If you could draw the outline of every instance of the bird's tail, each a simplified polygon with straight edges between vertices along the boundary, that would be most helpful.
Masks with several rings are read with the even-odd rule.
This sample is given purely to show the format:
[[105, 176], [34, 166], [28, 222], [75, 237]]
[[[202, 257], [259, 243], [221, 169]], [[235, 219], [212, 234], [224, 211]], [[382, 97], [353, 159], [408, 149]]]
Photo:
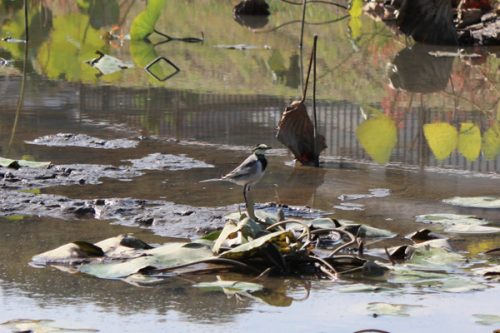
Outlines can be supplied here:
[[213, 178], [211, 179], [201, 180], [200, 183], [210, 182], [223, 181], [223, 179], [221, 178]]

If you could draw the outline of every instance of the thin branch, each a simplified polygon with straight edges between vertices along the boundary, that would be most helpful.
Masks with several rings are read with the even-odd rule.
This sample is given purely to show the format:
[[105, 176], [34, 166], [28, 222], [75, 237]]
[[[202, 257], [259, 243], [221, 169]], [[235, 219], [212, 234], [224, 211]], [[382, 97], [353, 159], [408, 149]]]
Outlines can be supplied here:
[[[264, 33], [273, 32], [283, 27], [291, 24], [300, 23], [303, 21], [301, 20], [291, 20], [293, 21], [286, 22], [270, 29], [264, 30], [251, 30], [255, 33]], [[305, 25], [321, 25], [335, 23], [341, 21], [350, 17], [350, 15], [346, 15], [339, 18], [321, 22], [304, 22]]]
[[[338, 3], [322, 0], [308, 0], [310, 1], [304, 0], [305, 1], [312, 4], [313, 3], [317, 3], [321, 4], [332, 5], [346, 10], [349, 8], [346, 6]], [[288, 0], [281, 0], [281, 1], [291, 5], [302, 5], [302, 3], [292, 1]]]

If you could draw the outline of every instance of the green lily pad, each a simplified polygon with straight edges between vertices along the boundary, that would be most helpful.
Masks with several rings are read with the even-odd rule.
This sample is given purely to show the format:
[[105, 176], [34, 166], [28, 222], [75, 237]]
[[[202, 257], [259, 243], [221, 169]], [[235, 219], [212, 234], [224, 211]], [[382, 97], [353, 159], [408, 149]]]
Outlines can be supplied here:
[[153, 248], [141, 240], [136, 238], [129, 234], [121, 235], [103, 240], [94, 244], [97, 246], [104, 252], [107, 257], [116, 258], [132, 258], [140, 256], [144, 254], [144, 250], [151, 249]]
[[162, 270], [182, 265], [186, 265], [208, 259], [214, 258], [211, 251], [210, 247], [199, 244], [193, 247], [189, 246], [192, 243], [169, 243], [153, 249], [144, 251], [145, 256], [136, 258], [122, 262], [97, 263], [85, 264], [80, 267], [81, 272], [101, 278], [106, 279], [114, 279], [125, 278], [130, 275], [137, 273], [145, 269]]
[[375, 314], [379, 315], [396, 316], [401, 316], [405, 317], [410, 315], [409, 312], [414, 308], [418, 308], [422, 307], [417, 305], [399, 304], [394, 304], [379, 302], [373, 302], [368, 304], [367, 309]]
[[339, 292], [350, 293], [357, 293], [376, 292], [395, 290], [391, 288], [381, 287], [376, 285], [360, 283], [355, 283], [357, 284], [354, 284], [343, 286], [338, 289]]
[[490, 266], [472, 269], [473, 274], [483, 276], [485, 279], [500, 282], [500, 265], [496, 265], [494, 266]]
[[483, 325], [495, 325], [500, 324], [500, 315], [484, 314], [473, 314], [474, 317], [477, 318], [476, 323]]
[[17, 320], [13, 320], [2, 323], [0, 325], [8, 328], [16, 332], [97, 332], [100, 330], [80, 328], [64, 328], [55, 326], [55, 321], [51, 320], [40, 320], [22, 319]]
[[103, 257], [104, 253], [102, 249], [90, 243], [79, 241], [66, 244], [55, 249], [37, 255], [32, 258], [32, 263], [36, 265], [61, 264], [70, 264], [84, 261], [87, 259], [92, 258]]
[[361, 237], [378, 238], [390, 238], [395, 236], [396, 234], [388, 230], [387, 230], [353, 222], [353, 221], [341, 219], [337, 221], [347, 230], [353, 231], [353, 234], [356, 234]]
[[258, 234], [265, 231], [265, 229], [251, 218], [247, 217], [235, 224], [231, 221], [227, 222], [224, 227], [219, 236], [215, 242], [212, 250], [215, 254], [219, 253], [221, 246], [225, 243], [229, 246], [239, 245], [246, 242], [250, 239], [257, 238]]
[[225, 293], [229, 292], [233, 293], [246, 292], [251, 293], [263, 290], [264, 286], [260, 284], [248, 282], [236, 281], [231, 281], [220, 280], [212, 282], [206, 282], [198, 283], [192, 286], [199, 288], [209, 291], [224, 291]]
[[51, 166], [51, 162], [42, 162], [23, 160], [16, 160], [0, 157], [0, 166], [5, 168], [9, 168], [18, 169], [22, 167], [37, 168], [48, 168]]
[[447, 214], [427, 214], [416, 216], [416, 221], [426, 223], [435, 224], [441, 227], [446, 232], [464, 234], [474, 234], [493, 233], [500, 232], [500, 228], [487, 226], [483, 226], [489, 222], [471, 215]]
[[449, 199], [444, 199], [443, 202], [451, 205], [463, 207], [477, 208], [498, 209], [500, 208], [500, 197], [487, 196], [469, 197], [461, 197], [457, 196]]
[[467, 292], [484, 290], [488, 288], [488, 286], [473, 280], [473, 279], [465, 277], [454, 276], [446, 279], [443, 279], [439, 285], [437, 286], [437, 290], [440, 291], [452, 293], [462, 293]]
[[247, 257], [252, 255], [257, 250], [261, 248], [268, 243], [272, 243], [279, 244], [278, 247], [281, 251], [286, 251], [286, 245], [284, 245], [284, 241], [287, 237], [292, 240], [294, 237], [292, 232], [288, 230], [282, 230], [265, 235], [253, 240], [233, 248], [223, 253], [219, 256], [223, 258], [235, 259], [239, 259]]

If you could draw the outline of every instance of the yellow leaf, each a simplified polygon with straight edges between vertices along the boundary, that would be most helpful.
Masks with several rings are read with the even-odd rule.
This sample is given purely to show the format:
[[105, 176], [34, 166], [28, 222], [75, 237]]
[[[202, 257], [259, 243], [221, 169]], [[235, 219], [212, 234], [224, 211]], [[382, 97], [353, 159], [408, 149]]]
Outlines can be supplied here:
[[363, 0], [352, 0], [349, 7], [349, 15], [353, 18], [358, 18], [362, 15], [363, 9]]
[[350, 30], [351, 37], [353, 40], [357, 40], [361, 35], [362, 24], [361, 20], [357, 17], [351, 17], [348, 23], [348, 26]]
[[435, 156], [439, 160], [443, 160], [449, 156], [457, 146], [458, 138], [458, 134], [456, 128], [451, 125], [447, 123], [441, 122], [436, 123], [428, 124], [424, 124], [424, 135], [430, 148]]
[[373, 118], [368, 119], [357, 127], [356, 134], [358, 140], [370, 157], [378, 163], [383, 164], [387, 163], [396, 144], [397, 140], [397, 130], [394, 121], [386, 115], [381, 114]]
[[497, 124], [495, 124], [487, 130], [483, 135], [483, 139], [482, 146], [484, 155], [487, 160], [494, 160], [500, 152], [500, 126]]
[[472, 162], [476, 160], [479, 156], [481, 148], [481, 135], [479, 127], [471, 123], [460, 123], [460, 132], [458, 138], [458, 151], [468, 160]]

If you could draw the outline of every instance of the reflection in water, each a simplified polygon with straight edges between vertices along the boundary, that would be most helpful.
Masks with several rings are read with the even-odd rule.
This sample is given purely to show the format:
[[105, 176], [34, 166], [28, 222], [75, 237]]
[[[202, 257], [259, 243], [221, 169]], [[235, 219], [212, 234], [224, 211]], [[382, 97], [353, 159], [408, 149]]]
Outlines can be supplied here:
[[402, 50], [396, 55], [389, 68], [389, 78], [391, 83], [394, 88], [417, 93], [431, 93], [443, 90], [446, 88], [451, 75], [454, 57], [439, 57], [431, 55], [430, 52], [441, 50], [420, 44], [416, 44]]

